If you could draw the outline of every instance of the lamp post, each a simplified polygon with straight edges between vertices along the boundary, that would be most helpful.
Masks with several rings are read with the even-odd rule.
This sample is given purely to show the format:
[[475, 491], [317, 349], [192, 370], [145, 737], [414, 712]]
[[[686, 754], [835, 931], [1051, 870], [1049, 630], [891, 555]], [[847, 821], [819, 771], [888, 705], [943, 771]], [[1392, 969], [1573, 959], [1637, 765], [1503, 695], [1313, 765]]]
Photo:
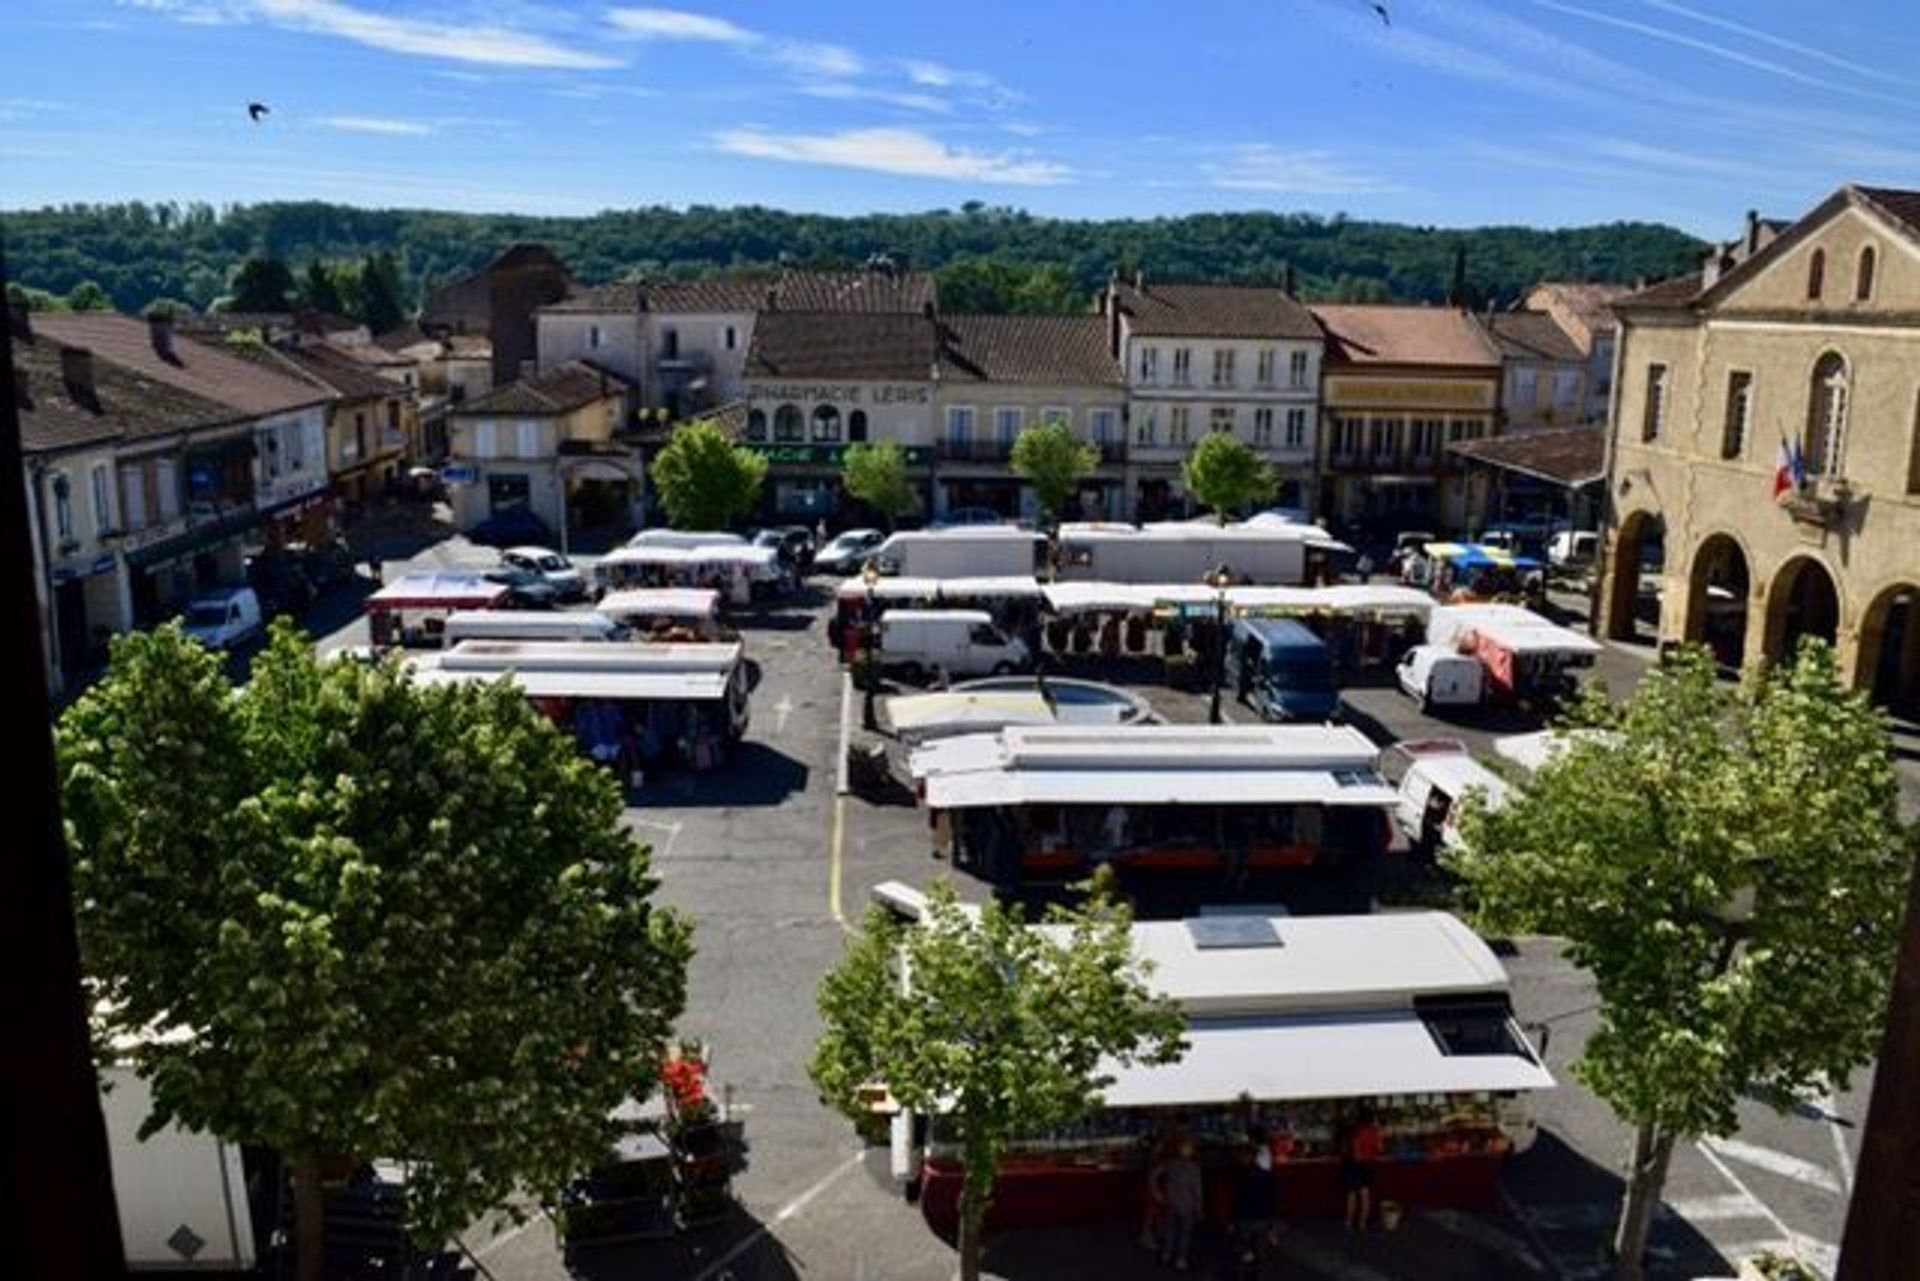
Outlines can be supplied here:
[[1221, 695], [1225, 677], [1225, 656], [1227, 641], [1227, 590], [1233, 581], [1228, 567], [1222, 563], [1208, 577], [1208, 582], [1216, 589], [1216, 602], [1213, 685], [1208, 723], [1216, 725], [1222, 723], [1221, 706]]
[[862, 569], [862, 580], [866, 589], [862, 635], [862, 646], [864, 697], [863, 724], [869, 732], [877, 729], [875, 698], [877, 684], [876, 649], [877, 618], [875, 608], [874, 589], [881, 576], [877, 563], [870, 559]]

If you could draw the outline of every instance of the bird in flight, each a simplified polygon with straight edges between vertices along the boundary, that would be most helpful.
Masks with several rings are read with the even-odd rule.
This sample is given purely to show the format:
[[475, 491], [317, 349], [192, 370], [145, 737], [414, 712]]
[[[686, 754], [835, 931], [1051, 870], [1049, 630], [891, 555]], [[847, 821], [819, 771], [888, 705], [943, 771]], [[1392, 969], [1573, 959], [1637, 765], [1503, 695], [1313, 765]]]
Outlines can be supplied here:
[[1381, 19], [1384, 25], [1391, 27], [1392, 23], [1389, 11], [1385, 4], [1370, 1], [1370, 7]]
[[256, 124], [264, 119], [270, 112], [270, 108], [264, 103], [256, 101], [248, 103], [247, 110], [250, 117]]

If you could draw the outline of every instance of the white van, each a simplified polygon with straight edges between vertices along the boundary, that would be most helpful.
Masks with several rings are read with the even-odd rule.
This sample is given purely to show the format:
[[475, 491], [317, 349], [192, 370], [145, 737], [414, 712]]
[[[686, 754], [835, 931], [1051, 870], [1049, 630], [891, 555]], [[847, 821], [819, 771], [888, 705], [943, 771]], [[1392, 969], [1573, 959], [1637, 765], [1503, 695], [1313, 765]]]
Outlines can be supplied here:
[[209, 649], [225, 651], [245, 643], [263, 631], [262, 611], [257, 593], [250, 587], [234, 587], [203, 594], [192, 599], [183, 618], [183, 631], [190, 637]]
[[1512, 793], [1508, 783], [1473, 757], [1463, 745], [1451, 740], [1428, 740], [1395, 745], [1394, 751], [1406, 755], [1409, 763], [1399, 782], [1394, 818], [1416, 856], [1429, 857], [1443, 849], [1457, 848], [1460, 842], [1459, 824], [1463, 811], [1462, 800], [1473, 792], [1488, 809], [1499, 809]]
[[879, 654], [882, 664], [916, 677], [937, 666], [952, 676], [1003, 674], [1026, 669], [1032, 660], [1025, 643], [1002, 632], [984, 610], [908, 610], [894, 609], [882, 616], [879, 632]]
[[1478, 656], [1461, 653], [1450, 645], [1417, 645], [1406, 652], [1397, 669], [1397, 677], [1402, 690], [1420, 702], [1423, 712], [1438, 707], [1474, 707], [1480, 704], [1484, 690], [1484, 668]]
[[446, 618], [442, 634], [443, 644], [449, 648], [462, 641], [475, 640], [529, 642], [612, 642], [630, 640], [630, 630], [605, 614], [597, 612], [560, 612], [502, 610], [456, 612]]
[[1597, 533], [1590, 531], [1572, 531], [1564, 530], [1555, 534], [1548, 545], [1548, 561], [1556, 567], [1591, 565], [1597, 552]]

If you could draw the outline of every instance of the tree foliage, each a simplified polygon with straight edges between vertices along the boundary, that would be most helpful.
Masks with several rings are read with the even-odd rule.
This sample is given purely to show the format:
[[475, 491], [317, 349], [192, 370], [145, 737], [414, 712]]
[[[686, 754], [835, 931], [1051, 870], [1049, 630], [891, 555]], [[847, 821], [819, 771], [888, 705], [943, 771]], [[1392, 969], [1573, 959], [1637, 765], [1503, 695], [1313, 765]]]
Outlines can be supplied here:
[[290, 310], [296, 290], [292, 273], [282, 260], [270, 257], [252, 257], [243, 262], [233, 274], [226, 310], [243, 313], [278, 313]]
[[[1577, 736], [1502, 810], [1469, 814], [1454, 865], [1486, 926], [1497, 931], [1542, 931], [1565, 937], [1568, 958], [1592, 973], [1601, 1002], [1600, 1022], [1574, 1071], [1641, 1135], [1624, 1223], [1655, 1202], [1674, 1138], [1731, 1132], [1742, 1095], [1791, 1096], [1842, 1084], [1876, 1050], [1912, 855], [1911, 832], [1899, 821], [1897, 780], [1883, 721], [1864, 696], [1844, 690], [1828, 647], [1809, 642], [1792, 662], [1734, 688], [1720, 683], [1705, 652], [1693, 650], [1652, 670], [1623, 709], [1591, 694], [1574, 718], [1605, 733]], [[1637, 1268], [1644, 1227], [1622, 1237], [1622, 1266]], [[1729, 909], [1751, 891], [1750, 918]]]
[[297, 1172], [332, 1154], [414, 1160], [407, 1210], [422, 1240], [436, 1240], [525, 1190], [548, 1196], [606, 1153], [608, 1110], [651, 1086], [684, 995], [690, 930], [675, 914], [653, 907], [648, 854], [621, 826], [620, 789], [507, 684], [463, 689], [419, 687], [398, 666], [327, 662], [283, 623], [237, 696], [214, 657], [172, 627], [118, 639], [110, 672], [63, 715], [57, 737], [84, 961], [106, 1032], [138, 1036], [136, 1068], [152, 1082], [156, 1125], [169, 1120], [286, 1153]]
[[860, 1087], [883, 1082], [897, 1103], [922, 1115], [937, 1115], [964, 1152], [961, 1245], [962, 1276], [978, 1277], [980, 1232], [1001, 1158], [1012, 1139], [1066, 1124], [1098, 1107], [1102, 1062], [1172, 1062], [1183, 1052], [1184, 1017], [1172, 1003], [1151, 993], [1131, 948], [1131, 916], [1097, 880], [1094, 892], [1080, 910], [1051, 909], [1048, 930], [1029, 928], [1020, 909], [988, 903], [975, 912], [959, 904], [950, 886], [936, 885], [922, 920], [907, 928], [876, 907], [820, 989], [819, 1004], [825, 1027], [809, 1070], [824, 1099], [856, 1120], [863, 1118]]
[[851, 444], [842, 456], [842, 483], [847, 493], [883, 515], [890, 527], [900, 518], [913, 512], [918, 507], [918, 497], [908, 473], [906, 453], [896, 441]]
[[766, 458], [736, 445], [723, 429], [711, 422], [695, 421], [677, 428], [668, 444], [660, 450], [648, 470], [673, 528], [691, 530], [720, 530], [728, 528], [757, 507], [768, 466]]
[[1077, 439], [1067, 424], [1055, 419], [1024, 429], [1015, 440], [1010, 457], [1012, 470], [1031, 484], [1041, 507], [1057, 521], [1067, 514], [1082, 482], [1098, 465], [1101, 451], [1093, 444]]
[[334, 269], [317, 258], [310, 261], [300, 285], [300, 302], [303, 307], [327, 314], [341, 315], [346, 313], [346, 304]]
[[92, 280], [85, 280], [69, 291], [63, 301], [67, 310], [81, 312], [113, 310], [112, 300], [103, 288]]
[[1151, 219], [1063, 220], [980, 204], [913, 214], [840, 217], [749, 207], [636, 208], [574, 218], [355, 208], [315, 201], [228, 206], [131, 203], [0, 212], [0, 229], [16, 279], [59, 294], [95, 278], [124, 312], [163, 294], [185, 298], [204, 309], [224, 293], [235, 268], [249, 256], [346, 264], [384, 250], [395, 256], [403, 312], [416, 304], [425, 283], [443, 283], [481, 267], [508, 243], [531, 239], [549, 244], [584, 284], [636, 275], [693, 277], [789, 262], [825, 266], [857, 266], [878, 250], [906, 257], [916, 269], [939, 272], [943, 306], [950, 311], [1078, 310], [1117, 268], [1143, 268], [1154, 278], [1278, 283], [1290, 263], [1303, 298], [1440, 302], [1450, 290], [1455, 244], [1467, 246], [1473, 287], [1505, 303], [1540, 278], [1625, 281], [1691, 270], [1706, 245], [1668, 226], [1628, 223], [1550, 230], [1495, 226], [1461, 232], [1298, 213], [1234, 213]]
[[1215, 513], [1217, 521], [1224, 524], [1229, 514], [1271, 497], [1277, 482], [1272, 470], [1251, 447], [1229, 432], [1209, 432], [1192, 450], [1182, 464], [1182, 483], [1188, 494]]
[[383, 250], [367, 257], [362, 263], [358, 277], [358, 310], [355, 317], [364, 322], [373, 334], [385, 333], [400, 325], [405, 318], [405, 291], [396, 259], [391, 252]]

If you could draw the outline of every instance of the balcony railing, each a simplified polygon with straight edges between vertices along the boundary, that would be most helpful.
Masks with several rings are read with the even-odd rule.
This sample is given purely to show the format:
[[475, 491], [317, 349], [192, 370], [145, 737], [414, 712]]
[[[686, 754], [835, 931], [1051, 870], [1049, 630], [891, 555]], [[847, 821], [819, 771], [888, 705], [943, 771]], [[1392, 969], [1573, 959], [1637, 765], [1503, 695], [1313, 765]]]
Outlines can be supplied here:
[[964, 439], [942, 438], [938, 444], [938, 457], [941, 461], [987, 463], [1004, 463], [1010, 458], [1013, 442], [994, 439]]

